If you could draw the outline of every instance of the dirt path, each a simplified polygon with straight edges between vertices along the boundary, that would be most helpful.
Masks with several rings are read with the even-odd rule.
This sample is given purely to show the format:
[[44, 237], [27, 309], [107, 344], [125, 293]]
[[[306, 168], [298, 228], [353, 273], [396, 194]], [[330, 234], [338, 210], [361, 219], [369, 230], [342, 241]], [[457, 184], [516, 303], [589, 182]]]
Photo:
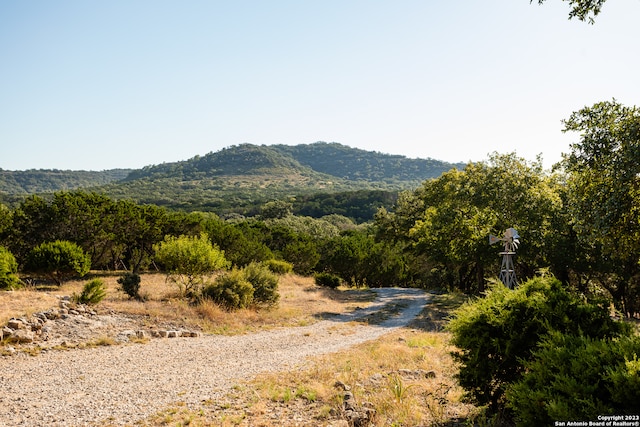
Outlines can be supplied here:
[[[375, 290], [379, 297], [370, 307], [303, 327], [284, 328], [271, 331], [239, 336], [207, 336], [192, 338], [155, 339], [144, 345], [135, 344], [68, 351], [54, 351], [34, 357], [22, 355], [0, 359], [0, 426], [60, 426], [89, 425], [107, 420], [116, 425], [132, 424], [178, 401], [194, 404], [219, 397], [239, 381], [248, 379], [262, 372], [287, 370], [302, 366], [308, 357], [335, 352], [366, 341], [375, 339], [392, 330], [405, 325], [421, 312], [430, 297], [420, 290], [385, 288]], [[354, 323], [350, 321], [367, 316], [383, 321], [378, 324]]]

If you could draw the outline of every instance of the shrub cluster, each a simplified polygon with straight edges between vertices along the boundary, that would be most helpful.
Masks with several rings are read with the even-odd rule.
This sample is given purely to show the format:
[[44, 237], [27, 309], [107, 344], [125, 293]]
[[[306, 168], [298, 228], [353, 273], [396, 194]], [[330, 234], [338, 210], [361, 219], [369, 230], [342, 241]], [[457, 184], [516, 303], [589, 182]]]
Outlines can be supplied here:
[[89, 272], [91, 265], [91, 259], [89, 255], [85, 254], [82, 248], [74, 242], [57, 240], [53, 242], [46, 242], [37, 246], [30, 251], [27, 257], [25, 268], [27, 271], [52, 279], [59, 287], [63, 281], [75, 276], [83, 276]]
[[12, 253], [0, 245], [0, 289], [15, 289], [21, 287], [22, 283], [17, 275], [18, 269], [18, 265], [16, 260]]
[[[613, 388], [605, 393], [614, 383], [623, 387], [617, 393], [638, 395], [627, 388], [635, 381], [626, 375], [636, 368], [635, 355], [640, 353], [638, 338], [631, 336], [630, 328], [625, 324], [611, 319], [607, 304], [586, 301], [564, 289], [559, 281], [552, 277], [539, 277], [530, 280], [515, 290], [509, 290], [501, 284], [493, 285], [484, 298], [465, 304], [455, 312], [447, 328], [452, 332], [452, 342], [459, 350], [452, 355], [461, 365], [457, 378], [470, 399], [477, 404], [487, 405], [490, 413], [512, 416], [523, 425], [549, 425], [548, 419], [589, 419], [594, 414], [622, 413], [628, 408], [622, 403], [623, 398], [614, 397]], [[585, 393], [591, 395], [593, 399], [588, 402], [580, 397]], [[601, 380], [606, 377], [610, 379], [608, 384]]]
[[556, 420], [596, 420], [599, 415], [637, 415], [640, 398], [640, 361], [637, 357], [640, 352], [640, 338], [631, 336], [624, 336], [617, 339], [596, 339], [581, 335], [571, 335], [553, 331], [544, 339], [531, 360], [525, 364], [526, 371], [521, 380], [513, 384], [506, 391], [508, 405], [515, 414], [518, 425], [553, 425]]
[[235, 268], [217, 277], [213, 282], [206, 285], [203, 289], [202, 294], [203, 298], [207, 298], [229, 309], [247, 308], [253, 304], [269, 306], [276, 304], [279, 299], [279, 293], [277, 292], [278, 282], [278, 277], [268, 267], [261, 263], [254, 262], [242, 269]]
[[195, 301], [200, 297], [205, 276], [228, 266], [228, 262], [222, 250], [211, 242], [207, 234], [202, 233], [198, 236], [182, 235], [178, 237], [168, 235], [161, 243], [154, 245], [155, 259], [166, 271], [169, 279], [178, 285], [181, 295]]
[[321, 272], [314, 275], [316, 285], [333, 289], [339, 288], [341, 281], [340, 277], [330, 273], [325, 272]]
[[264, 262], [264, 265], [273, 273], [282, 275], [290, 273], [293, 271], [293, 264], [286, 261], [271, 259]]

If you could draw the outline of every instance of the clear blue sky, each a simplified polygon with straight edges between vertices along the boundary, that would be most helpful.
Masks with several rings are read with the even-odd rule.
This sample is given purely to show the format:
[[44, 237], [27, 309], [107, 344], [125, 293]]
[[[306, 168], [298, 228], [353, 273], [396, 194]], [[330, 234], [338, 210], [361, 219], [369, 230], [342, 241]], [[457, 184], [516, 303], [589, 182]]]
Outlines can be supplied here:
[[559, 0], [548, 0], [542, 7], [527, 0], [467, 0], [447, 1], [403, 0], [235, 0], [177, 1], [173, 0], [33, 1], [6, 0], [0, 1], [0, 169], [53, 169], [96, 170], [126, 168], [183, 160], [237, 144], [297, 144], [324, 141], [392, 154], [452, 161], [484, 161], [490, 152], [513, 152], [532, 161], [540, 153], [549, 167], [580, 135], [561, 133], [563, 119], [584, 106], [614, 98], [628, 106], [640, 104], [640, 0], [607, 0], [594, 25], [568, 19], [569, 6]]

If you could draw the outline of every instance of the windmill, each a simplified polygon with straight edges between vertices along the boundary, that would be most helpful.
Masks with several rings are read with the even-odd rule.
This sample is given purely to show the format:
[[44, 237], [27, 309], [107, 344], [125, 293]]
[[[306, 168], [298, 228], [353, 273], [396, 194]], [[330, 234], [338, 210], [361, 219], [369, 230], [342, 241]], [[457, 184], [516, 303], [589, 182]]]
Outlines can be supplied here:
[[502, 238], [491, 235], [489, 237], [489, 243], [492, 245], [499, 242], [503, 242], [504, 247], [504, 251], [499, 253], [502, 257], [502, 262], [499, 277], [503, 284], [513, 290], [517, 285], [517, 280], [514, 268], [513, 260], [513, 256], [520, 242], [518, 232], [513, 228], [508, 228], [505, 232]]

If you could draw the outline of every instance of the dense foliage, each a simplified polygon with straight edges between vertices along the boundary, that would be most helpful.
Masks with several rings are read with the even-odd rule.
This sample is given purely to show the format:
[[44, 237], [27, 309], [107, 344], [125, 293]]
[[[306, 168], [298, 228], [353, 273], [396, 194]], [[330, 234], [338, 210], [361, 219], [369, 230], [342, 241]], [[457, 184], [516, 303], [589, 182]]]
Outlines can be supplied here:
[[253, 295], [253, 302], [258, 305], [273, 306], [278, 302], [280, 296], [277, 290], [278, 288], [278, 276], [274, 273], [265, 265], [261, 263], [257, 263], [253, 262], [246, 266], [242, 271], [245, 278], [252, 286], [254, 290]]
[[57, 240], [56, 241], [43, 243], [33, 248], [27, 255], [25, 266], [25, 270], [31, 273], [51, 279], [58, 285], [73, 277], [81, 277], [88, 273], [91, 265], [91, 261], [88, 255], [74, 242]]
[[9, 171], [0, 169], [0, 193], [19, 194], [28, 194], [52, 192], [64, 190], [72, 190], [82, 188], [88, 188], [103, 185], [120, 180], [126, 177], [132, 171], [127, 169], [116, 169], [98, 172], [94, 171], [78, 171], [44, 170]]
[[205, 233], [198, 236], [168, 236], [161, 242], [154, 246], [155, 258], [167, 273], [169, 279], [178, 285], [181, 295], [194, 299], [200, 298], [202, 287], [207, 276], [228, 266], [228, 262], [224, 256], [224, 252], [212, 244]]
[[615, 101], [602, 102], [574, 113], [565, 123], [567, 131], [581, 132], [581, 143], [573, 145], [571, 154], [565, 158], [564, 165], [569, 173], [568, 186], [568, 207], [579, 241], [588, 249], [587, 256], [588, 271], [593, 275], [598, 284], [612, 294], [619, 309], [627, 314], [640, 313], [640, 264], [638, 255], [640, 251], [640, 109], [625, 107]]
[[515, 227], [526, 242], [518, 251], [519, 274], [526, 278], [533, 276], [540, 267], [551, 267], [555, 274], [567, 267], [565, 263], [554, 263], [554, 255], [562, 234], [559, 229], [553, 227], [554, 221], [562, 216], [562, 201], [559, 194], [560, 186], [557, 177], [545, 175], [539, 162], [529, 163], [513, 154], [505, 155], [495, 154], [486, 162], [468, 164], [463, 171], [454, 170], [445, 173], [438, 179], [427, 181], [413, 193], [403, 193], [399, 199], [394, 212], [380, 211], [377, 217], [380, 238], [396, 240], [403, 243], [415, 256], [425, 255], [423, 280], [430, 284], [439, 284], [468, 291], [483, 291], [486, 276], [496, 275], [497, 251], [487, 243], [489, 234], [501, 235], [508, 228]]
[[615, 339], [598, 339], [579, 334], [565, 334], [554, 332], [545, 337], [524, 367], [525, 371], [521, 379], [509, 387], [506, 394], [509, 407], [514, 411], [518, 425], [526, 426], [535, 425], [553, 425], [556, 420], [597, 420], [598, 416], [609, 415], [613, 416], [638, 415], [638, 402], [640, 402], [640, 336], [625, 336]]
[[401, 182], [412, 182], [416, 184], [426, 179], [437, 177], [444, 172], [455, 167], [464, 167], [462, 163], [453, 164], [432, 159], [410, 159], [400, 155], [390, 155], [353, 148], [336, 143], [317, 142], [313, 144], [301, 144], [293, 146], [283, 145], [276, 145], [271, 147], [279, 152], [290, 155], [301, 164], [319, 172], [353, 181], [364, 181], [394, 183]]
[[[21, 271], [25, 271], [28, 252], [42, 243], [63, 240], [75, 243], [90, 257], [93, 269], [140, 271], [154, 266], [157, 245], [167, 237], [208, 235], [211, 243], [220, 249], [231, 265], [242, 268], [254, 262], [284, 261], [298, 274], [330, 273], [351, 286], [387, 286], [398, 285], [455, 289], [470, 293], [483, 293], [487, 279], [499, 275], [499, 247], [488, 245], [488, 234], [501, 235], [507, 227], [517, 229], [522, 239], [515, 258], [517, 276], [522, 282], [548, 270], [565, 285], [587, 295], [601, 295], [610, 299], [629, 318], [640, 312], [640, 246], [638, 173], [640, 119], [637, 108], [627, 108], [614, 101], [594, 105], [574, 113], [565, 123], [567, 131], [579, 132], [581, 138], [555, 172], [544, 171], [539, 160], [530, 162], [511, 154], [492, 154], [487, 161], [470, 163], [459, 169], [452, 169], [399, 194], [374, 190], [317, 195], [296, 196], [256, 198], [242, 193], [245, 187], [216, 156], [222, 156], [233, 164], [247, 162], [245, 173], [255, 171], [251, 179], [275, 179], [258, 185], [265, 193], [272, 185], [280, 191], [288, 178], [276, 171], [296, 169], [300, 173], [336, 162], [334, 173], [346, 165], [339, 162], [355, 153], [345, 146], [321, 143], [303, 147], [274, 147], [238, 146], [183, 163], [149, 167], [139, 176], [131, 176], [128, 184], [144, 182], [157, 187], [147, 196], [163, 198], [174, 204], [172, 185], [178, 193], [193, 189], [182, 177], [206, 182], [208, 174], [223, 173], [226, 184], [237, 188], [234, 196], [214, 186], [207, 190], [230, 205], [252, 204], [250, 216], [169, 210], [156, 205], [116, 199], [94, 192], [57, 192], [46, 197], [30, 196], [11, 209], [0, 204], [0, 243], [14, 255]], [[371, 156], [362, 174], [374, 165], [390, 172], [395, 161], [405, 160]], [[375, 219], [361, 223], [377, 207]], [[303, 181], [290, 182], [292, 192]], [[275, 175], [259, 175], [269, 168]], [[201, 203], [210, 201], [203, 193]]]
[[[256, 216], [256, 206], [270, 201], [295, 198], [295, 214], [317, 217], [333, 213], [345, 214], [359, 222], [370, 220], [379, 206], [390, 207], [398, 190], [413, 188], [426, 179], [437, 176], [454, 165], [430, 159], [408, 159], [404, 157], [364, 151], [337, 144], [315, 143], [294, 148], [285, 146], [261, 146], [242, 144], [183, 161], [150, 166], [135, 171], [116, 170], [100, 172], [68, 171], [0, 171], [0, 201], [16, 206], [26, 195], [84, 188], [115, 198], [183, 210], [215, 211], [222, 216], [233, 214]], [[305, 201], [306, 197], [334, 199], [320, 204], [315, 200]], [[355, 174], [357, 178], [344, 175], [345, 170]], [[330, 158], [318, 157], [322, 152]]]
[[14, 289], [21, 286], [21, 282], [18, 276], [18, 265], [16, 260], [12, 253], [0, 245], [0, 289]]
[[456, 311], [448, 326], [453, 335], [452, 343], [461, 350], [453, 355], [461, 366], [458, 376], [459, 381], [473, 401], [481, 405], [490, 405], [494, 410], [504, 405], [504, 394], [507, 386], [519, 380], [525, 371], [523, 363], [532, 359], [532, 355], [546, 335], [553, 331], [569, 334], [582, 334], [594, 338], [611, 338], [624, 331], [625, 327], [611, 319], [607, 307], [586, 302], [564, 289], [559, 281], [552, 277], [538, 277], [528, 281], [513, 291], [500, 284], [490, 287], [485, 297], [466, 304]]
[[234, 309], [247, 308], [252, 304], [254, 296], [254, 288], [247, 278], [242, 270], [235, 268], [230, 271], [224, 273], [216, 278], [212, 283], [208, 283], [204, 288], [202, 293], [204, 298], [207, 298], [229, 309]]

